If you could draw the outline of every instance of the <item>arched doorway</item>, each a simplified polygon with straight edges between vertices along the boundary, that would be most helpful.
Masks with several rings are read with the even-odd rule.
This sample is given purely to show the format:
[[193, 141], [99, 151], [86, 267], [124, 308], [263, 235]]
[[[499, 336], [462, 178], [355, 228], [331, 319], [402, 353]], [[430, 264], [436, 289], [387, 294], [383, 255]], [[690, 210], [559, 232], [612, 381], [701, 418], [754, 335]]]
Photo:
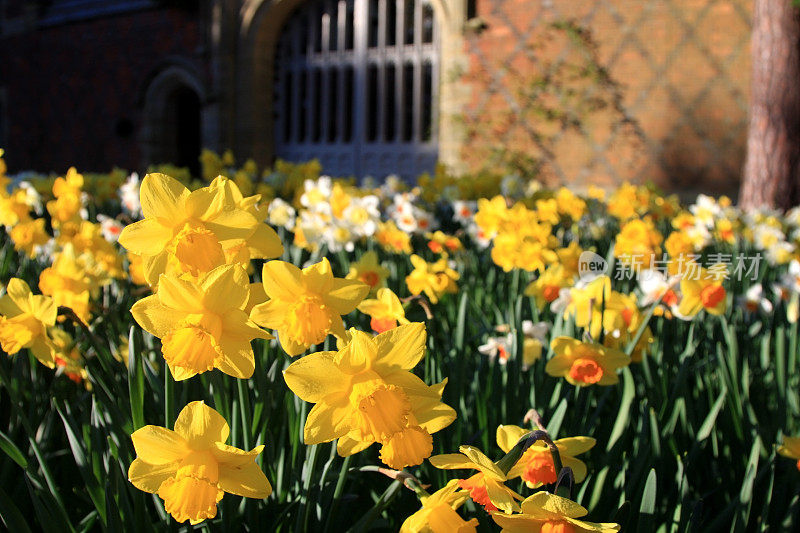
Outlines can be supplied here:
[[274, 133], [276, 157], [293, 161], [320, 159], [325, 173], [339, 176], [382, 177], [393, 172], [409, 178], [434, 169], [438, 155], [439, 30], [430, 0], [310, 0], [295, 11], [284, 25], [276, 48], [274, 87]]
[[200, 167], [199, 158], [201, 150], [200, 133], [200, 103], [198, 95], [190, 88], [186, 86], [178, 86], [167, 97], [163, 126], [165, 129], [163, 151], [164, 162], [169, 162], [181, 167], [188, 167], [194, 176], [200, 176]]
[[146, 165], [166, 163], [188, 168], [194, 176], [200, 176], [200, 165], [199, 158], [202, 146], [201, 123], [202, 103], [200, 83], [194, 77], [183, 69], [178, 67], [172, 67], [158, 74], [149, 85], [146, 93], [142, 136], [143, 158]]

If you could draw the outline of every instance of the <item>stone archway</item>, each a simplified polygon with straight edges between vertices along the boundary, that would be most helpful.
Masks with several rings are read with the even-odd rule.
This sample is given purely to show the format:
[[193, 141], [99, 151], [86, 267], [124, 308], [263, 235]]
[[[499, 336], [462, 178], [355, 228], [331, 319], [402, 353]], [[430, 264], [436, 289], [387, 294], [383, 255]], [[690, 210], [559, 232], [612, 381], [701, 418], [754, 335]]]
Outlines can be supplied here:
[[200, 167], [198, 158], [203, 145], [203, 106], [205, 99], [205, 91], [198, 77], [185, 67], [179, 66], [170, 66], [160, 71], [150, 82], [145, 93], [142, 129], [140, 134], [143, 160], [144, 166], [162, 163], [169, 163], [189, 168], [193, 175], [199, 175]]
[[[307, 0], [251, 0], [245, 2], [240, 11], [236, 70], [237, 74], [236, 93], [233, 97], [232, 114], [235, 118], [234, 142], [237, 153], [251, 154], [257, 162], [263, 165], [270, 164], [274, 156], [273, 87], [275, 54], [282, 27], [294, 10]], [[467, 89], [458, 81], [467, 64], [463, 49], [463, 31], [467, 11], [466, 0], [431, 0], [440, 26], [440, 51], [439, 156], [441, 162], [458, 169], [463, 137], [456, 118], [461, 112], [468, 96]]]

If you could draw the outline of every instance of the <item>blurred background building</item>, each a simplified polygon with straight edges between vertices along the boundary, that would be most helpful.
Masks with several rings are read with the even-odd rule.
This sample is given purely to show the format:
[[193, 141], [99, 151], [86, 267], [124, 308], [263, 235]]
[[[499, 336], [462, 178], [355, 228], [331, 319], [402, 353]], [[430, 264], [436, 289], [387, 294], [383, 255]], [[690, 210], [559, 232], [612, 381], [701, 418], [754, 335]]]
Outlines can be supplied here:
[[[267, 166], [277, 157], [293, 160], [320, 159], [326, 172], [336, 175], [413, 175], [433, 168], [437, 160], [460, 172], [485, 169], [493, 154], [533, 154], [534, 166], [547, 178], [576, 185], [590, 182], [609, 185], [624, 180], [652, 180], [669, 190], [727, 192], [737, 189], [745, 152], [750, 66], [751, 0], [212, 0], [196, 2], [175, 0], [0, 0], [0, 142], [11, 171], [32, 170], [63, 173], [70, 164], [87, 171], [105, 171], [117, 166], [138, 171], [153, 163], [170, 162], [197, 170], [200, 148], [232, 149], [238, 158], [250, 157]], [[579, 110], [562, 114], [559, 110], [570, 106]]]

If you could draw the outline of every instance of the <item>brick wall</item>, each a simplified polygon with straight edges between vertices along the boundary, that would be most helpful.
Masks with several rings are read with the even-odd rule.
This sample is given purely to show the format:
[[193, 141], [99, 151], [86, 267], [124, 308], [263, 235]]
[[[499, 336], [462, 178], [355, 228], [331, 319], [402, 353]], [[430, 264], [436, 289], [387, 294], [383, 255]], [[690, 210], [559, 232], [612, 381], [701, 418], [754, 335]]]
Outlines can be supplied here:
[[[64, 173], [68, 165], [76, 165], [80, 171], [108, 171], [114, 166], [138, 170], [141, 158], [138, 135], [142, 119], [143, 96], [148, 81], [169, 58], [179, 57], [194, 63], [200, 71], [204, 71], [198, 56], [201, 36], [197, 15], [171, 9], [156, 9], [79, 22], [0, 37], [0, 88], [5, 88], [7, 121], [5, 150], [9, 171], [31, 170]], [[127, 131], [125, 120], [132, 128]]]
[[[619, 135], [602, 117], [578, 131], [566, 132], [555, 145], [548, 171], [562, 181], [580, 184], [592, 182], [609, 184], [623, 180], [653, 180], [667, 189], [689, 193], [701, 190], [730, 193], [736, 191], [744, 156], [750, 71], [749, 41], [752, 0], [477, 0], [476, 14], [488, 24], [485, 31], [467, 37], [468, 71], [464, 79], [472, 86], [472, 96], [465, 114], [468, 119], [486, 120], [504, 108], [513, 109], [520, 105], [512, 80], [526, 77], [532, 65], [546, 53], [553, 63], [570, 56], [570, 43], [553, 43], [529, 56], [524, 43], [533, 43], [549, 23], [571, 19], [588, 30], [597, 45], [597, 58], [621, 87], [621, 110], [635, 121], [634, 142], [630, 142], [630, 131]], [[522, 138], [513, 132], [486, 131], [486, 136], [501, 136], [511, 147]], [[475, 137], [466, 145], [466, 156], [487, 139]]]

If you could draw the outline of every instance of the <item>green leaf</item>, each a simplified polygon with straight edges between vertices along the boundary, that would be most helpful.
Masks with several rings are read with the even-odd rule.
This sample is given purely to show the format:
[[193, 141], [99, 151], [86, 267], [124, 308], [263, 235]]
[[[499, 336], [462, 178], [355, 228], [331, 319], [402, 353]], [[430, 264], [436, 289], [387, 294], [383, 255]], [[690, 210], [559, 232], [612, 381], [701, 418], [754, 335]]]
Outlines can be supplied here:
[[638, 527], [638, 531], [653, 531], [655, 522], [655, 513], [657, 489], [657, 478], [655, 469], [651, 469], [647, 477], [640, 507], [640, 513]]
[[16, 463], [22, 468], [26, 470], [28, 463], [26, 457], [6, 434], [0, 431], [0, 448]]
[[104, 493], [97, 480], [92, 473], [92, 465], [90, 464], [83, 448], [83, 442], [79, 438], [68, 417], [64, 412], [59, 401], [55, 400], [54, 404], [58, 413], [62, 420], [72, 452], [74, 458], [85, 484], [85, 488], [88, 493], [98, 512], [99, 516], [104, 525], [106, 522], [105, 503]]
[[719, 413], [723, 406], [727, 395], [727, 390], [723, 388], [718, 398], [714, 404], [711, 410], [706, 417], [695, 438], [698, 443], [706, 439], [711, 433]]
[[17, 533], [28, 533], [31, 531], [23, 515], [15, 504], [11, 497], [0, 487], [0, 518], [5, 526], [7, 531]]
[[623, 393], [619, 411], [606, 447], [609, 452], [625, 431], [629, 421], [631, 413], [631, 407], [635, 394], [635, 384], [629, 367], [622, 370], [623, 378]]
[[144, 426], [144, 373], [142, 365], [142, 340], [141, 333], [135, 326], [131, 326], [129, 330], [128, 361], [128, 384], [129, 396], [131, 407], [131, 415], [134, 431]]

